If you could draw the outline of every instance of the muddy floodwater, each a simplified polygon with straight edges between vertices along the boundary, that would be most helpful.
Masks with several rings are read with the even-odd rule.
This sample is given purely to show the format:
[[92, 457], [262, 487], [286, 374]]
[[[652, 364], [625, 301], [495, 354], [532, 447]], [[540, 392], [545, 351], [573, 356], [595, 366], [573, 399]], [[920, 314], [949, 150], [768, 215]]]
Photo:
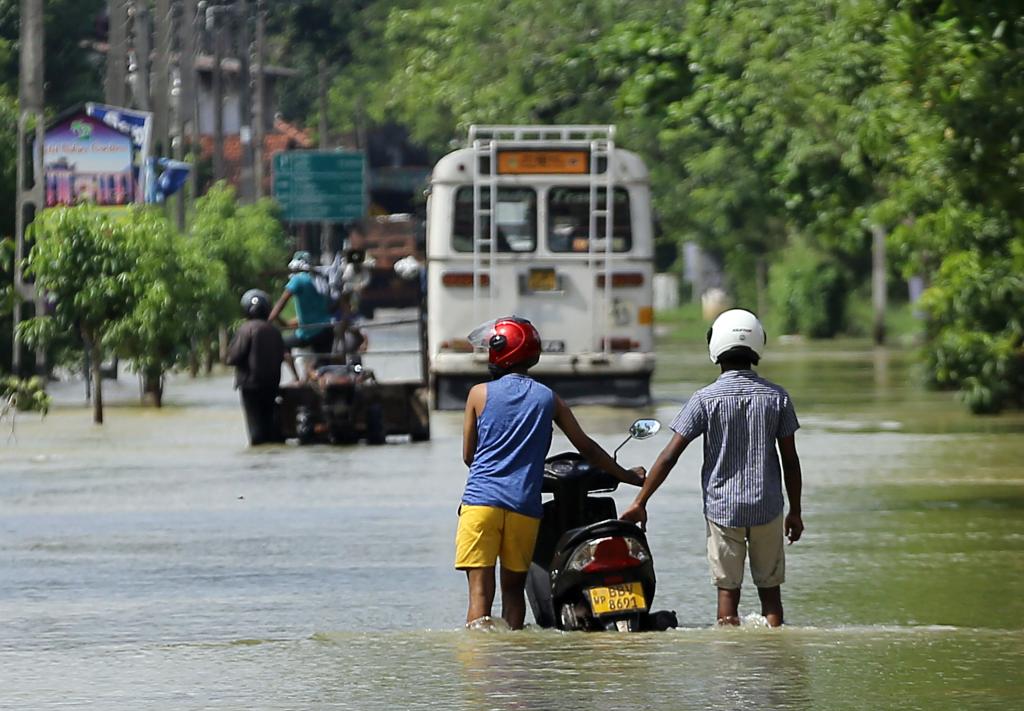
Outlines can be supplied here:
[[[805, 538], [788, 549], [785, 628], [760, 627], [752, 588], [745, 592], [740, 629], [712, 628], [715, 595], [706, 570], [699, 484], [700, 447], [691, 447], [651, 504], [649, 536], [659, 581], [654, 607], [677, 610], [680, 629], [639, 635], [563, 633], [534, 629], [513, 634], [462, 631], [466, 580], [451, 568], [456, 509], [466, 473], [461, 461], [461, 413], [435, 413], [432, 441], [343, 448], [282, 446], [247, 449], [240, 408], [228, 376], [171, 379], [162, 411], [134, 407], [137, 384], [127, 375], [111, 386], [105, 426], [93, 427], [79, 382], [55, 385], [58, 404], [44, 420], [21, 415], [13, 432], [0, 431], [0, 709], [222, 709], [964, 709], [1024, 708], [1024, 416], [974, 418], [950, 395], [920, 389], [908, 353], [854, 342], [814, 346], [778, 344], [768, 353], [761, 372], [791, 390], [803, 426], [796, 437], [804, 468]], [[610, 450], [618, 445], [633, 418], [654, 415], [666, 425], [686, 397], [716, 374], [704, 353], [661, 352], [655, 406], [641, 410], [577, 408], [583, 427]], [[619, 454], [624, 463], [650, 465], [669, 435], [664, 431], [651, 440], [628, 444]], [[624, 487], [615, 495], [621, 509], [633, 494]]]

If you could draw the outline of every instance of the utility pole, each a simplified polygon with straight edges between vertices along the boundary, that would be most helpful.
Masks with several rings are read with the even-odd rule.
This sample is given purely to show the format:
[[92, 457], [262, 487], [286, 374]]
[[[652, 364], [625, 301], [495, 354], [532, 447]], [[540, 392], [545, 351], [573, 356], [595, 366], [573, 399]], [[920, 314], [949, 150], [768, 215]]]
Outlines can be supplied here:
[[129, 13], [132, 20], [133, 52], [133, 62], [129, 69], [132, 88], [132, 106], [143, 111], [151, 111], [150, 92], [150, 69], [151, 39], [149, 21], [149, 13], [147, 0], [135, 0]]
[[108, 47], [105, 84], [105, 100], [109, 105], [124, 106], [127, 100], [127, 66], [128, 12], [126, 0], [108, 0]]
[[200, 84], [198, 61], [199, 56], [205, 52], [207, 47], [205, 39], [205, 14], [204, 5], [197, 0], [184, 0], [185, 14], [182, 24], [182, 32], [187, 35], [191, 32], [189, 40], [183, 40], [182, 46], [187, 47], [187, 42], [191, 42], [192, 59], [187, 72], [191, 91], [188, 102], [191, 112], [190, 149], [193, 155], [193, 165], [190, 182], [193, 201], [198, 199], [201, 186], [198, 166], [201, 155]]
[[213, 5], [206, 8], [206, 31], [213, 34], [213, 182], [224, 179], [224, 34], [223, 23], [217, 23], [217, 10], [224, 10], [223, 5]]
[[[318, 63], [319, 97], [319, 145], [322, 150], [329, 149], [328, 128], [328, 81], [326, 60], [320, 59]], [[324, 220], [321, 224], [321, 243], [320, 248], [321, 258], [330, 257], [330, 252], [332, 232], [332, 223]]]
[[214, 53], [213, 57], [212, 80], [214, 111], [213, 142], [213, 174], [214, 182], [221, 180], [225, 177], [224, 158], [224, 136], [223, 132], [224, 114], [224, 92], [223, 69], [222, 65], [224, 53], [224, 33], [221, 26], [216, 20], [215, 7], [208, 7], [206, 11], [206, 30], [213, 33]]
[[170, 156], [169, 136], [170, 132], [170, 83], [171, 55], [173, 36], [173, 26], [170, 0], [156, 0], [153, 27], [156, 45], [152, 84], [153, 124], [153, 156]]
[[266, 63], [265, 28], [266, 17], [265, 0], [256, 0], [255, 55], [256, 53], [255, 100], [253, 127], [253, 180], [255, 188], [254, 197], [258, 199], [264, 197], [264, 146], [266, 127], [265, 67]]
[[[24, 282], [21, 264], [27, 255], [25, 233], [36, 213], [44, 207], [43, 148], [45, 133], [44, 104], [44, 41], [43, 0], [21, 0], [20, 13], [19, 70], [19, 108], [16, 181], [16, 239], [14, 269], [14, 282], [15, 296], [13, 310], [13, 371], [20, 374], [25, 370], [17, 334], [18, 325], [22, 319], [22, 300], [35, 302], [35, 315], [43, 314], [43, 305], [32, 284]], [[45, 353], [37, 353], [37, 365], [45, 365]], [[34, 143], [28, 140], [34, 133]]]
[[[179, 0], [176, 29], [178, 37], [178, 86], [175, 118], [177, 141], [174, 145], [174, 159], [184, 161], [187, 149], [198, 144], [195, 117], [195, 69], [196, 47], [195, 35], [193, 31], [198, 0]], [[176, 203], [176, 220], [178, 228], [183, 231], [186, 225], [186, 214], [187, 192], [185, 186], [179, 191]], [[197, 198], [195, 192], [197, 165], [193, 162], [191, 172], [192, 199]]]
[[887, 305], [887, 283], [886, 246], [887, 230], [879, 225], [871, 225], [872, 239], [872, 286], [873, 326], [872, 331], [875, 344], [881, 345], [885, 344], [886, 334], [885, 317]]
[[248, 0], [236, 0], [236, 19], [238, 23], [238, 49], [237, 54], [239, 61], [239, 136], [242, 153], [242, 165], [240, 173], [240, 195], [244, 203], [252, 202], [256, 196], [256, 188], [254, 184], [254, 161], [252, 120], [251, 59], [250, 10]]

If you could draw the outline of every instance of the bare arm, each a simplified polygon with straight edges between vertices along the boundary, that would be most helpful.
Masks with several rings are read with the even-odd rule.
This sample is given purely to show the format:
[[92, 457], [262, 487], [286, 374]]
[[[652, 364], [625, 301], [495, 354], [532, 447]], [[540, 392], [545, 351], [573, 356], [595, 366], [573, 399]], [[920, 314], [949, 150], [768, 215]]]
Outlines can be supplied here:
[[271, 313], [268, 317], [268, 322], [273, 323], [280, 317], [281, 313], [292, 296], [291, 292], [286, 289], [272, 309]]
[[620, 465], [599, 445], [584, 433], [571, 410], [559, 396], [555, 395], [555, 403], [554, 420], [573, 445], [589, 463], [611, 474], [621, 481], [639, 486], [644, 480], [643, 469], [639, 467], [628, 471]]
[[464, 416], [463, 439], [463, 458], [466, 465], [471, 466], [475, 453], [478, 439], [477, 426], [477, 420], [486, 402], [487, 387], [485, 382], [472, 387], [468, 396]]
[[623, 513], [620, 519], [636, 522], [645, 530], [647, 519], [646, 504], [667, 477], [676, 464], [679, 457], [691, 441], [676, 432], [672, 438], [659, 455], [635, 500]]
[[799, 540], [804, 530], [804, 525], [802, 521], [801, 495], [802, 491], [802, 476], [801, 467], [795, 444], [795, 434], [777, 440], [783, 471], [783, 478], [789, 502], [789, 511], [784, 522], [785, 534], [791, 543]]

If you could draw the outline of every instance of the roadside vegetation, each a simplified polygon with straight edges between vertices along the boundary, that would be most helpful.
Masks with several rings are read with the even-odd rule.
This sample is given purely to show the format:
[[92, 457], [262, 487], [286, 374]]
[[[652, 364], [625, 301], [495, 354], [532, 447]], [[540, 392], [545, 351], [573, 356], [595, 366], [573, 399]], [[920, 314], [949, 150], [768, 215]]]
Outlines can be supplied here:
[[736, 304], [767, 303], [781, 329], [817, 338], [869, 329], [848, 294], [867, 293], [873, 234], [881, 233], [887, 246], [890, 285], [918, 275], [930, 286], [920, 305], [925, 315], [923, 360], [932, 386], [959, 389], [972, 410], [981, 413], [1024, 405], [1024, 216], [1020, 112], [1024, 111], [1024, 17], [1016, 4], [908, 0], [705, 0], [639, 3], [593, 0], [571, 3], [442, 0], [403, 3], [382, 16], [380, 3], [358, 3], [357, 29], [348, 32], [350, 52], [331, 93], [331, 124], [359, 132], [366, 124], [395, 121], [407, 126], [415, 139], [441, 152], [473, 123], [616, 123], [621, 143], [642, 153], [651, 167], [656, 204], [667, 241], [696, 240], [723, 263]]
[[[283, 111], [289, 119], [319, 126], [317, 74], [331, 77], [326, 117], [331, 131], [359, 142], [374, 125], [401, 124], [414, 140], [440, 155], [474, 123], [615, 123], [620, 144], [641, 153], [650, 167], [664, 246], [695, 240], [722, 263], [735, 304], [763, 304], [772, 327], [814, 338], [866, 332], [872, 236], [884, 236], [892, 294], [911, 276], [925, 279], [922, 362], [931, 386], [959, 390], [972, 411], [983, 413], [1024, 406], [1024, 151], [1020, 150], [1024, 100], [1024, 14], [1017, 3], [981, 3], [965, 0], [691, 0], [544, 2], [540, 0], [303, 0], [266, 4], [274, 58], [296, 68], [301, 79], [282, 89]], [[82, 42], [101, 0], [47, 2], [47, 99], [54, 110], [100, 94], [99, 72], [83, 60]], [[0, 0], [0, 120], [14, 135], [17, 87], [17, 3]], [[153, 373], [181, 362], [157, 339], [135, 350], [134, 362]], [[227, 244], [214, 244], [204, 257], [221, 262], [232, 289], [248, 287]], [[209, 231], [234, 244], [230, 224], [243, 218], [224, 211], [222, 194], [196, 209], [223, 220]], [[0, 184], [12, 191], [14, 142], [0, 137]], [[218, 315], [203, 316], [189, 339], [207, 343]], [[3, 234], [10, 234], [13, 211], [0, 211]], [[179, 293], [184, 283], [166, 278], [167, 293]], [[261, 221], [244, 233], [272, 229]]]
[[24, 271], [48, 295], [50, 310], [19, 325], [19, 336], [28, 346], [46, 348], [58, 363], [75, 366], [82, 364], [82, 353], [91, 379], [95, 422], [103, 423], [101, 363], [111, 358], [124, 358], [143, 379], [145, 393], [157, 406], [161, 405], [165, 372], [195, 363], [200, 354], [214, 351], [220, 333], [238, 319], [237, 295], [246, 288], [264, 286], [285, 259], [285, 238], [269, 200], [239, 208], [232, 189], [218, 186], [198, 203], [190, 232], [180, 234], [162, 212], [154, 208], [133, 207], [127, 216], [112, 216], [90, 205], [46, 210], [32, 226], [35, 245]]

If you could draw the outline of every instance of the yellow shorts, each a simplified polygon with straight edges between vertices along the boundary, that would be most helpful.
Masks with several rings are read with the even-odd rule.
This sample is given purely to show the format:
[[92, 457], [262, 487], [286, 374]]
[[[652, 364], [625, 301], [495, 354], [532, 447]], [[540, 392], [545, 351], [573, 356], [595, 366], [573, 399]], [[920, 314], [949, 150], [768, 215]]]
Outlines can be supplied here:
[[527, 516], [498, 507], [470, 505], [463, 504], [460, 509], [456, 540], [455, 569], [494, 567], [499, 557], [503, 568], [513, 572], [526, 572], [531, 562], [541, 519]]

